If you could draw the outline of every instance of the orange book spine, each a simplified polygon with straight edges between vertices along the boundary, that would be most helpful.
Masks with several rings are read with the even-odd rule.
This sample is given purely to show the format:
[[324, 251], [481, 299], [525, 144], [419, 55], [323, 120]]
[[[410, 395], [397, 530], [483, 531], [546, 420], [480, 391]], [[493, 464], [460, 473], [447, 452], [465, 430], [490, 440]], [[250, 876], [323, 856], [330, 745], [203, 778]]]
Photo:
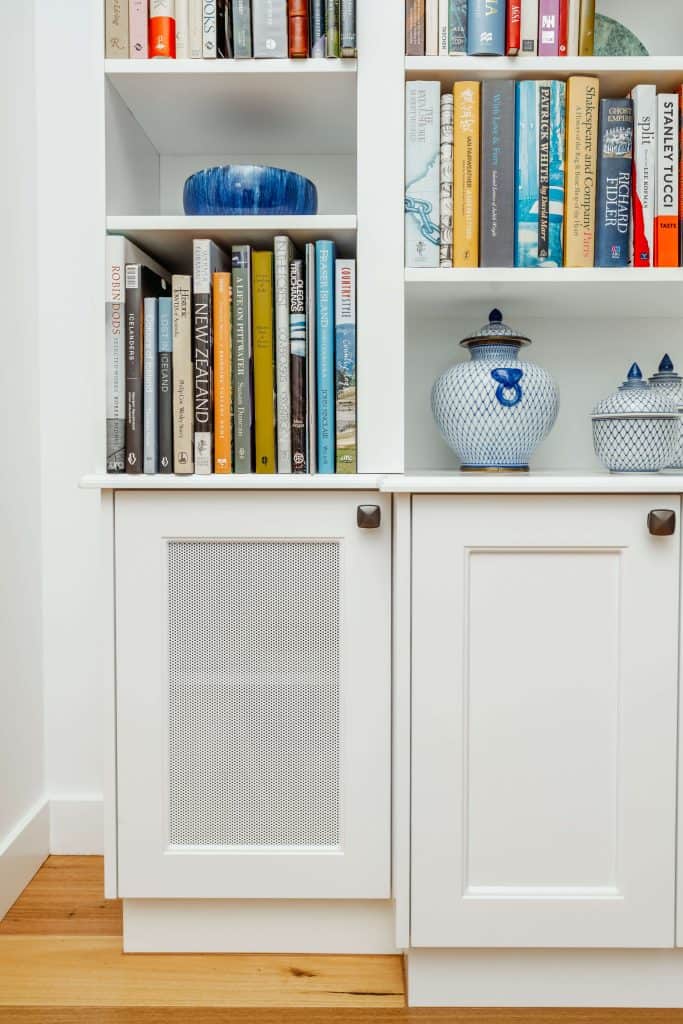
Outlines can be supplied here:
[[213, 275], [214, 384], [214, 472], [218, 474], [228, 474], [232, 472], [232, 434], [231, 383], [232, 379], [231, 318], [231, 274], [226, 272], [218, 272]]
[[308, 58], [309, 40], [308, 0], [288, 0], [289, 36], [289, 58]]
[[657, 139], [658, 156], [657, 165], [657, 194], [655, 228], [655, 267], [679, 267], [679, 197], [678, 193], [679, 179], [679, 121], [678, 98], [677, 94], [658, 94], [657, 99], [658, 110]]
[[175, 58], [176, 52], [175, 0], [151, 0], [149, 7], [148, 50], [150, 58]]

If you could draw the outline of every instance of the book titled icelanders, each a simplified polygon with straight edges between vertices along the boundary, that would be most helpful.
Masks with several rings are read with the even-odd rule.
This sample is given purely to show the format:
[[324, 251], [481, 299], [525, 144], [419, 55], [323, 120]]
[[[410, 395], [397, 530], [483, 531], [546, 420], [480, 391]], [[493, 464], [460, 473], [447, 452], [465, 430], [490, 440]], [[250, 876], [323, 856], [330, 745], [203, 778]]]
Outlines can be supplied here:
[[336, 265], [335, 310], [335, 353], [336, 371], [335, 376], [336, 398], [335, 404], [336, 420], [336, 472], [340, 474], [357, 473], [356, 380], [356, 264], [354, 259], [337, 259]]
[[335, 470], [335, 306], [334, 298], [335, 280], [335, 244], [331, 240], [316, 241], [316, 317], [317, 425], [317, 471], [321, 474], [333, 474]]
[[228, 271], [230, 264], [229, 259], [215, 243], [208, 239], [194, 239], [193, 244], [193, 317], [194, 388], [194, 452], [195, 474], [210, 474], [213, 470], [213, 326], [212, 305], [212, 277], [214, 273]]
[[468, 40], [467, 51], [469, 55], [478, 56], [503, 56], [506, 51], [506, 7], [505, 0], [469, 0], [468, 9]]
[[596, 215], [595, 267], [627, 267], [630, 262], [630, 239], [633, 138], [633, 105], [631, 99], [602, 99], [600, 103], [600, 133], [598, 159], [598, 195]]
[[163, 474], [173, 473], [173, 375], [172, 371], [173, 347], [173, 299], [165, 296], [158, 299], [157, 315], [158, 319], [158, 428], [159, 447], [158, 452], [158, 469]]
[[439, 266], [440, 250], [440, 97], [441, 89], [439, 81], [427, 82], [413, 81], [406, 83], [405, 228], [405, 261], [408, 268], [435, 268]]
[[515, 267], [551, 266], [560, 268], [563, 263], [563, 233], [565, 186], [565, 83], [557, 81], [521, 81], [517, 83], [516, 106], [516, 146], [515, 153], [517, 186], [515, 220]]

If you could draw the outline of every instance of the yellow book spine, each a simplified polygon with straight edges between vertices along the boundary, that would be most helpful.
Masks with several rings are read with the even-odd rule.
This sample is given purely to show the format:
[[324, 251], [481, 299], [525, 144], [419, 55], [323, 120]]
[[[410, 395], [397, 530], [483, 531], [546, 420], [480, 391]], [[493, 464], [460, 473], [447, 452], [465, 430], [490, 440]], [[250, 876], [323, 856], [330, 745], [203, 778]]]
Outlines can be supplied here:
[[595, 235], [595, 214], [597, 179], [597, 155], [599, 143], [599, 80], [595, 78], [574, 76], [568, 80], [566, 120], [566, 170], [564, 236], [564, 263], [565, 267], [584, 268], [594, 266]]
[[227, 272], [218, 272], [213, 274], [212, 282], [213, 286], [214, 378], [214, 472], [218, 474], [228, 474], [232, 472], [232, 417], [231, 412], [232, 384], [231, 315], [231, 274]]
[[581, 0], [581, 5], [579, 29], [579, 56], [593, 56], [594, 52], [595, 8], [595, 0]]
[[478, 267], [479, 263], [480, 120], [480, 82], [456, 82], [453, 88], [454, 106], [453, 186], [453, 267]]
[[273, 253], [265, 251], [253, 252], [252, 265], [253, 320], [253, 361], [255, 429], [255, 467], [257, 473], [273, 474], [276, 470], [274, 378], [273, 276]]

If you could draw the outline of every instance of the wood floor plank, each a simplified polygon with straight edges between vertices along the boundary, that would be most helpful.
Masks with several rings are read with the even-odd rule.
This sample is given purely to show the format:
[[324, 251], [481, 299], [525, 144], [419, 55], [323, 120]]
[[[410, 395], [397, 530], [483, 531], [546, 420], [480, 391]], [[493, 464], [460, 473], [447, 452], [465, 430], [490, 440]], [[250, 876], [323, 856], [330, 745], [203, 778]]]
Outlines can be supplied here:
[[171, 1008], [106, 1008], [95, 1006], [74, 1008], [0, 1007], [0, 1024], [680, 1024], [683, 1020], [683, 1010], [565, 1009], [338, 1009], [251, 1009]]

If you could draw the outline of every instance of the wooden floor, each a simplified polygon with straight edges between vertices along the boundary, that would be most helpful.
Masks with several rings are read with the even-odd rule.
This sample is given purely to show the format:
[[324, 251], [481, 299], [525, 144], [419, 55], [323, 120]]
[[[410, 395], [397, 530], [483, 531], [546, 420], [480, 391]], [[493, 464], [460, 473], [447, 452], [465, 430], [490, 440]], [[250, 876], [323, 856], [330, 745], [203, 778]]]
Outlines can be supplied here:
[[212, 955], [122, 955], [121, 950], [122, 919], [120, 903], [103, 899], [103, 873], [101, 857], [50, 857], [0, 924], [0, 1021], [21, 1024], [206, 1024], [398, 1024], [409, 1020], [428, 1024], [544, 1024], [669, 1024], [683, 1020], [683, 1011], [567, 1010], [406, 1010], [401, 957], [388, 956]]

